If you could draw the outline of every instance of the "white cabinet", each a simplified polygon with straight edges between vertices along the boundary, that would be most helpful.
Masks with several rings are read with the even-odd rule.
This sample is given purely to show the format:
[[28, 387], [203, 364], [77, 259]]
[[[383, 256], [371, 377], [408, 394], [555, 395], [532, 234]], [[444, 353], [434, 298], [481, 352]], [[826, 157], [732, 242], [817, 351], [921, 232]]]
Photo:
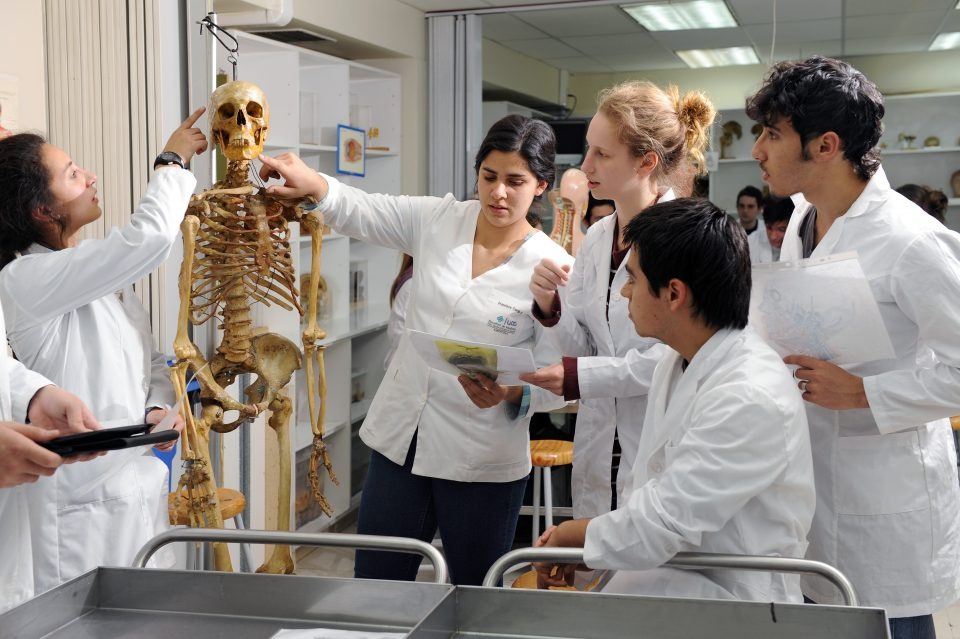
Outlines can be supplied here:
[[[953, 192], [950, 182], [951, 175], [960, 169], [960, 93], [931, 93], [885, 97], [884, 133], [881, 139], [881, 155], [884, 169], [893, 189], [909, 182], [919, 184], [943, 191], [950, 198], [947, 219], [948, 226], [960, 231], [960, 195]], [[746, 115], [744, 109], [722, 110], [713, 128], [712, 147], [719, 154], [719, 137], [724, 123], [736, 120], [741, 126], [743, 135], [727, 148], [728, 159], [719, 159], [716, 168], [710, 172], [710, 200], [734, 215], [736, 210], [736, 195], [746, 184], [763, 188], [757, 163], [750, 155], [755, 136], [750, 130], [754, 123]], [[939, 146], [924, 146], [924, 142], [932, 137], [939, 139]], [[914, 138], [907, 149], [907, 141], [901, 136], [910, 136]]]
[[[239, 32], [238, 79], [254, 82], [264, 89], [272, 112], [266, 154], [296, 151], [310, 166], [370, 192], [399, 193], [401, 174], [401, 81], [393, 73]], [[388, 292], [400, 262], [397, 252], [329, 232], [323, 239], [321, 271], [330, 293], [319, 323], [328, 332], [324, 344], [327, 384], [326, 441], [341, 486], [324, 481], [324, 492], [335, 510], [333, 519], [323, 516], [311, 498], [306, 475], [312, 437], [308, 407], [305, 371], [300, 369], [287, 390], [295, 399], [292, 429], [294, 473], [292, 528], [312, 531], [324, 529], [356, 505], [367, 462], [367, 451], [356, 447], [355, 433], [382, 378], [387, 344], [385, 328], [389, 315]], [[262, 429], [262, 417], [251, 426], [250, 497], [252, 526], [272, 525], [276, 478], [273, 434]], [[367, 131], [364, 176], [337, 175], [336, 130], [341, 123]], [[255, 324], [299, 342], [305, 322], [295, 313], [255, 305]], [[311, 243], [295, 224], [293, 234], [294, 263], [299, 277], [310, 273]], [[225, 435], [225, 473], [228, 482], [236, 471], [227, 469], [241, 453], [238, 444]], [[219, 68], [231, 68], [220, 52]]]

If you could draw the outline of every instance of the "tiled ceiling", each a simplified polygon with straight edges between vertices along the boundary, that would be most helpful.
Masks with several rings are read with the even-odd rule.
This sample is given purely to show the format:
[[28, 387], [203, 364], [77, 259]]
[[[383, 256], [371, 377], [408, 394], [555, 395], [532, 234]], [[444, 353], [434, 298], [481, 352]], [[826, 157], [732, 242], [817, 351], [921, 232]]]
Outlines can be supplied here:
[[[584, 6], [574, 0], [567, 7], [483, 15], [483, 37], [573, 74], [660, 69], [687, 68], [675, 53], [676, 49], [752, 46], [762, 61], [769, 60], [774, 27], [776, 32], [774, 60], [801, 58], [814, 54], [845, 56], [924, 52], [939, 32], [960, 32], [960, 10], [956, 10], [957, 0], [769, 0], [725, 0], [740, 26], [734, 28], [664, 32], [648, 32], [635, 22], [617, 4]], [[543, 4], [545, 0], [400, 0], [426, 12]], [[624, 4], [639, 4], [644, 0], [624, 0]]]

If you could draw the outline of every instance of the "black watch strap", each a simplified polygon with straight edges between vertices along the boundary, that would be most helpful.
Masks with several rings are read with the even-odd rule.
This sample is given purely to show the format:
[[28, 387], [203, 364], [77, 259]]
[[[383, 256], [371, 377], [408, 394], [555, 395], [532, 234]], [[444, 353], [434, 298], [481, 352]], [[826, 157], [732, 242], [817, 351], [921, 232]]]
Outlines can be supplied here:
[[181, 168], [185, 168], [185, 163], [182, 157], [177, 153], [170, 151], [162, 151], [157, 157], [154, 162], [153, 168], [155, 169], [161, 166], [176, 165]]

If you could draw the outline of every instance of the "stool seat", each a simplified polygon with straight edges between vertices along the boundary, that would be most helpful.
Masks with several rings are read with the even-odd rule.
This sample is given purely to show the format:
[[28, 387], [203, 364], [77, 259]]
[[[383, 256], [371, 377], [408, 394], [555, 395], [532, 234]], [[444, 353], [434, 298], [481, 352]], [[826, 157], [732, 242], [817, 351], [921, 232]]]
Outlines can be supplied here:
[[[237, 490], [226, 488], [217, 488], [217, 495], [222, 519], [227, 520], [242, 514], [245, 508], [245, 496]], [[188, 500], [185, 490], [180, 493], [181, 498], [177, 505], [175, 493], [169, 493], [168, 498], [168, 511], [171, 523], [175, 525], [189, 525]]]
[[550, 467], [571, 464], [573, 460], [573, 442], [560, 440], [532, 440], [530, 443], [531, 457], [531, 461], [534, 466], [541, 467]]
[[[531, 569], [518, 577], [512, 583], [511, 588], [532, 589], [537, 589], [537, 575], [536, 570]], [[548, 590], [562, 590], [580, 592], [592, 592], [599, 584], [599, 577], [584, 586], [583, 591], [575, 586], [549, 586]]]

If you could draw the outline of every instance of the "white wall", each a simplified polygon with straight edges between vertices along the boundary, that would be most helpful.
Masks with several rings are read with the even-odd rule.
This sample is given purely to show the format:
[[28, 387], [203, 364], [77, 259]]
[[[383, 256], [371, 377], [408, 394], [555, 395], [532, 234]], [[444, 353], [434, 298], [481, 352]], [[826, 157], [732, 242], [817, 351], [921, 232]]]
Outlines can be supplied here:
[[[43, 28], [43, 0], [0, 0], [0, 13], [4, 18], [5, 29], [0, 40], [0, 74], [14, 76], [18, 79], [19, 93], [17, 125], [18, 130], [34, 130], [46, 132], [47, 122]], [[0, 123], [7, 123], [4, 118]]]

